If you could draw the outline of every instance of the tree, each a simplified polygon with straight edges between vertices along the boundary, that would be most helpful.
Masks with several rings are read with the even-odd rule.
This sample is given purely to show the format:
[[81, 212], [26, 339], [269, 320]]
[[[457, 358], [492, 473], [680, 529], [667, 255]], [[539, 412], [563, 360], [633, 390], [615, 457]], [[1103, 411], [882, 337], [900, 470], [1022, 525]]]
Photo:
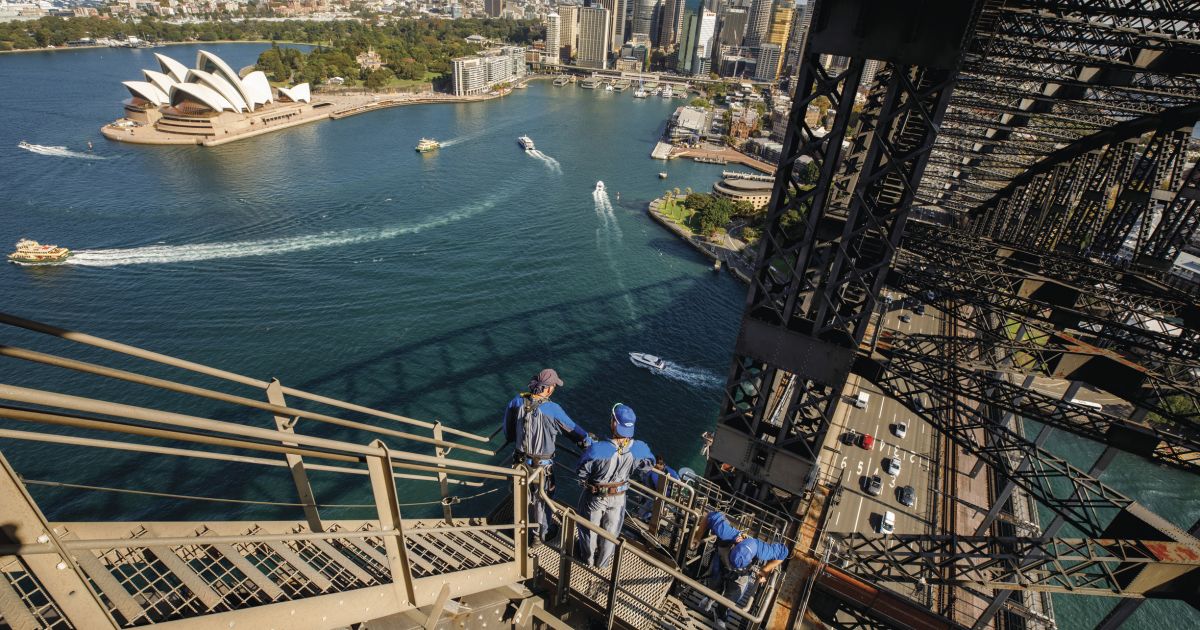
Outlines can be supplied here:
[[365, 79], [367, 88], [373, 90], [379, 90], [387, 85], [396, 78], [395, 72], [384, 66], [369, 73]]
[[709, 107], [709, 103], [707, 99], [698, 97], [692, 100], [689, 104], [690, 106], [703, 108], [707, 109]]
[[752, 227], [748, 226], [741, 229], [740, 238], [748, 244], [753, 244], [759, 239], [760, 235], [759, 231]]

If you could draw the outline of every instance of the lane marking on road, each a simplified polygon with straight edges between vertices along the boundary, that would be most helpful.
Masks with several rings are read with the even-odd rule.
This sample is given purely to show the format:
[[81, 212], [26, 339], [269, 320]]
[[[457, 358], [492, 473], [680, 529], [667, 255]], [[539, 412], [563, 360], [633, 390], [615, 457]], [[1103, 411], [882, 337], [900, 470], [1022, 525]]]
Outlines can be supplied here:
[[840, 521], [841, 510], [840, 512], [840, 510], [836, 512], [834, 521], [833, 526], [837, 526]]
[[862, 506], [864, 501], [864, 497], [860, 496], [860, 498], [854, 521], [854, 526], [857, 531], [860, 522], [859, 520], [861, 513]]

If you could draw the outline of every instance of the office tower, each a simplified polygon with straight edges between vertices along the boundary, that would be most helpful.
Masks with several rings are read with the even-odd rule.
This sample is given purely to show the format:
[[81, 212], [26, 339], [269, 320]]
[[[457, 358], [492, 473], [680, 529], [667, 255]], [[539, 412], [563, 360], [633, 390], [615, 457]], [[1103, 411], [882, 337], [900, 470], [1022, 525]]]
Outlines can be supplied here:
[[606, 69], [612, 41], [612, 23], [611, 12], [603, 6], [595, 5], [587, 7], [582, 7], [578, 9], [579, 20], [578, 50], [576, 60], [577, 65], [594, 68]]
[[787, 44], [791, 30], [794, 11], [790, 0], [780, 0], [774, 7], [765, 41], [779, 46], [782, 51]]
[[850, 58], [845, 56], [830, 55], [826, 54], [821, 56], [821, 63], [828, 73], [840, 73], [848, 69]]
[[692, 63], [692, 76], [707, 76], [711, 70], [714, 53], [714, 47], [716, 20], [716, 14], [706, 8], [701, 8], [697, 22], [697, 33], [695, 47], [695, 57]]
[[557, 7], [556, 11], [560, 17], [560, 42], [563, 49], [563, 58], [569, 61], [575, 54], [578, 46], [578, 32], [579, 6], [572, 4], [562, 4]]
[[807, 4], [800, 4], [793, 14], [793, 25], [785, 53], [784, 65], [789, 76], [793, 75], [798, 71], [812, 15]]
[[657, 46], [664, 48], [669, 48], [678, 44], [683, 23], [684, 11], [685, 4], [684, 0], [663, 0]]
[[640, 36], [649, 41], [653, 32], [652, 27], [654, 23], [654, 14], [659, 3], [658, 0], [635, 0], [635, 10], [632, 25], [632, 32], [631, 37], [636, 37]]
[[683, 24], [679, 39], [679, 46], [677, 54], [677, 70], [678, 74], [690, 75], [692, 70], [692, 63], [694, 59], [697, 33], [696, 31], [698, 16], [695, 11], [689, 9], [684, 13]]
[[505, 0], [484, 0], [484, 6], [486, 14], [490, 17], [500, 17], [504, 10], [505, 6]]
[[864, 64], [860, 86], [866, 89], [870, 89], [878, 72], [883, 66], [883, 61], [872, 59], [868, 59]]
[[767, 42], [763, 42], [758, 48], [756, 71], [754, 76], [755, 80], [773, 82], [777, 80], [779, 67], [781, 62], [782, 48], [777, 44]]
[[629, 4], [629, 0], [599, 0], [600, 4], [609, 11], [610, 23], [609, 31], [611, 40], [610, 43], [610, 52], [617, 52], [624, 43], [626, 39], [626, 15], [628, 11]]
[[556, 12], [552, 11], [546, 15], [544, 21], [546, 29], [545, 44], [545, 53], [546, 61], [550, 63], [557, 63], [560, 59], [562, 43], [562, 39], [561, 16]]
[[744, 43], [746, 47], [755, 47], [765, 40], [770, 24], [773, 0], [753, 0], [749, 14]]
[[719, 22], [718, 39], [718, 45], [723, 46], [740, 47], [745, 35], [748, 17], [748, 13], [745, 9], [736, 7], [728, 7], [721, 14]]

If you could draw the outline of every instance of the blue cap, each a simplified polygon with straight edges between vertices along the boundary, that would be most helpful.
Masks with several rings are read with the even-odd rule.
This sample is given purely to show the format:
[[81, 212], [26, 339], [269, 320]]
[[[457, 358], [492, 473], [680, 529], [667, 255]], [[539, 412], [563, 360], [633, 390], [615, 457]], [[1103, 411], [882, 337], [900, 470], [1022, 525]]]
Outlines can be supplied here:
[[621, 403], [617, 403], [613, 408], [612, 412], [612, 416], [616, 424], [616, 432], [619, 437], [632, 438], [634, 435], [636, 420], [636, 415], [630, 407]]
[[758, 541], [752, 537], [747, 537], [741, 542], [735, 545], [731, 550], [729, 556], [732, 567], [736, 569], [741, 569], [750, 566], [753, 562], [758, 551]]

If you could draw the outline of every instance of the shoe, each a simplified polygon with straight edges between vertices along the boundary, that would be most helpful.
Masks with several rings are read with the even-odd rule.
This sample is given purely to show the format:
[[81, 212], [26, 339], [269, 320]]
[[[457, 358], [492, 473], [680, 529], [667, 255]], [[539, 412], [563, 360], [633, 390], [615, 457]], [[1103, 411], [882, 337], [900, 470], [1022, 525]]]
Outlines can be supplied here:
[[709, 611], [712, 622], [712, 627], [716, 630], [726, 630], [726, 622], [721, 617], [715, 607]]

